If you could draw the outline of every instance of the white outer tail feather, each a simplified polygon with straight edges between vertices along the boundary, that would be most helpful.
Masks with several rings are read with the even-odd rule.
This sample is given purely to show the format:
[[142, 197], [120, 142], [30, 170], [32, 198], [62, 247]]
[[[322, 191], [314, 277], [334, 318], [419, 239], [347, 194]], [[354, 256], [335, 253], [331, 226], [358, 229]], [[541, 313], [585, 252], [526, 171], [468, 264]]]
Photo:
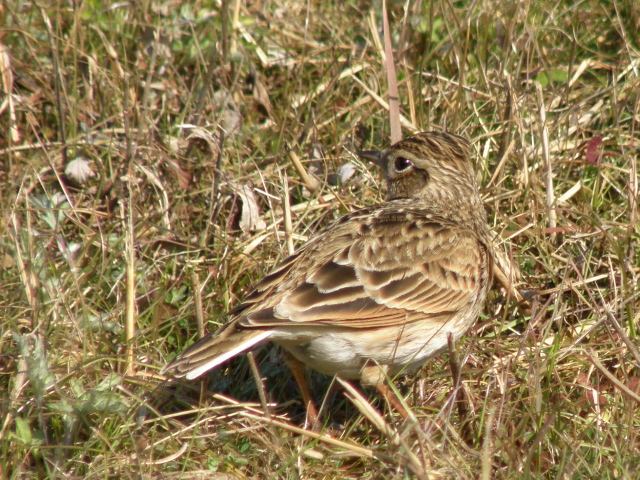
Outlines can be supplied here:
[[247, 341], [238, 345], [234, 348], [223, 354], [214, 358], [208, 362], [191, 371], [186, 374], [185, 379], [192, 380], [198, 377], [228, 360], [268, 338], [273, 334], [274, 330], [269, 330], [261, 333], [261, 334], [251, 338]]

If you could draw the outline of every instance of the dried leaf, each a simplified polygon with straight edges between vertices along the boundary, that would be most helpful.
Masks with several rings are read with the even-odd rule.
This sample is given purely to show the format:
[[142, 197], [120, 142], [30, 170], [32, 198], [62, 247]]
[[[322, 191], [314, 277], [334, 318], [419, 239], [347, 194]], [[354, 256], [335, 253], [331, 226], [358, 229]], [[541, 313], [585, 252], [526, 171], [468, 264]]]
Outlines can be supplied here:
[[[241, 204], [239, 211], [238, 225], [241, 230], [246, 232], [253, 231], [261, 231], [266, 229], [266, 223], [260, 216], [259, 208], [252, 188], [246, 185], [241, 185], [243, 186], [232, 187], [237, 198]], [[235, 223], [235, 219], [231, 223], [231, 224]], [[233, 208], [232, 212], [231, 216], [233, 216]]]
[[586, 161], [592, 164], [596, 164], [601, 156], [601, 152], [599, 148], [602, 143], [603, 139], [599, 136], [595, 136], [587, 143], [586, 152]]
[[81, 157], [78, 157], [68, 163], [65, 169], [65, 174], [68, 179], [78, 185], [81, 186], [85, 184], [89, 178], [95, 176], [95, 172], [92, 169], [89, 160]]
[[343, 165], [338, 169], [338, 174], [342, 185], [346, 184], [346, 183], [356, 172], [355, 166], [351, 163], [347, 163]]
[[13, 73], [11, 64], [11, 60], [8, 47], [0, 43], [0, 78], [2, 82], [2, 92], [7, 100], [0, 105], [0, 114], [7, 106], [9, 110], [9, 128], [8, 137], [14, 144], [20, 141], [20, 134], [17, 127], [17, 122], [14, 104], [14, 99], [12, 95], [13, 83]]
[[321, 143], [315, 142], [312, 147], [309, 154], [309, 161], [305, 165], [314, 190], [321, 187], [324, 175], [325, 153], [324, 148]]
[[272, 119], [274, 118], [273, 106], [271, 104], [268, 92], [266, 88], [262, 82], [259, 75], [256, 74], [254, 79], [253, 92], [253, 96], [255, 101], [259, 106], [263, 108], [267, 116]]
[[5, 254], [0, 262], [0, 264], [3, 270], [7, 270], [15, 266], [15, 260], [11, 255], [7, 254]]
[[225, 131], [226, 135], [230, 135], [237, 131], [241, 125], [241, 115], [237, 106], [230, 93], [223, 90], [219, 90], [213, 94], [212, 102], [217, 112], [219, 112], [220, 118], [219, 126]]
[[178, 125], [179, 128], [190, 129], [191, 133], [187, 138], [189, 145], [193, 144], [194, 147], [213, 156], [219, 154], [219, 143], [217, 134], [209, 132], [203, 128], [193, 125], [187, 124]]
[[166, 164], [168, 165], [169, 169], [174, 175], [178, 182], [180, 188], [184, 189], [188, 188], [192, 180], [192, 173], [188, 171], [183, 169], [178, 162], [173, 160], [167, 159]]

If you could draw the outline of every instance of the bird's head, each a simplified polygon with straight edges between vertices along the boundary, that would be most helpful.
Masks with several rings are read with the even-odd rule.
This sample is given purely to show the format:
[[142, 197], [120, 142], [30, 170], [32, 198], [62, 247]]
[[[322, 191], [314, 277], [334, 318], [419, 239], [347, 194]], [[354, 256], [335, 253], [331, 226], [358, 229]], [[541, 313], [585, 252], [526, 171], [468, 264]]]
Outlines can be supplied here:
[[471, 146], [467, 140], [457, 135], [441, 132], [422, 132], [400, 141], [383, 151], [379, 152], [371, 151], [359, 152], [360, 156], [371, 161], [380, 167], [388, 186], [388, 200], [405, 198], [437, 203], [450, 201], [457, 204], [460, 199], [472, 201], [479, 200], [475, 170], [472, 161]]

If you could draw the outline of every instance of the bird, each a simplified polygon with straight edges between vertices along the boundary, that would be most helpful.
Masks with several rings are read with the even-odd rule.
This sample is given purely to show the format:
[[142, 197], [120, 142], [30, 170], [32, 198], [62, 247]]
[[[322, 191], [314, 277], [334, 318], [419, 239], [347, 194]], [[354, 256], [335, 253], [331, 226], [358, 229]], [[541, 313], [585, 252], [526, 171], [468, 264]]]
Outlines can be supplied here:
[[315, 235], [262, 279], [240, 304], [228, 312], [229, 322], [217, 331], [202, 338], [177, 356], [161, 373], [169, 373], [178, 378], [194, 379], [234, 357], [269, 341], [283, 348], [311, 418], [317, 418], [317, 411], [305, 382], [304, 365], [324, 374], [347, 380], [359, 380], [365, 385], [374, 387], [406, 418], [406, 412], [385, 382], [387, 378], [416, 369], [447, 347], [449, 335], [457, 341], [479, 317], [491, 285], [496, 254], [477, 182], [470, 142], [454, 133], [433, 131], [418, 133], [399, 141], [382, 151], [365, 151], [358, 154], [380, 166], [387, 188], [387, 198], [382, 203], [356, 210], [337, 219]]

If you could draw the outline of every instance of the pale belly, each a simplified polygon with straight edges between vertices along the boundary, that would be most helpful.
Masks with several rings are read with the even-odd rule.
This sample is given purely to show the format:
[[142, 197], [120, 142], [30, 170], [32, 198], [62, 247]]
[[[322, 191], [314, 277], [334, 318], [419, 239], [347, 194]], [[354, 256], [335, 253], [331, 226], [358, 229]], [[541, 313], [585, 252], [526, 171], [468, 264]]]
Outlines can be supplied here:
[[270, 339], [287, 350], [296, 358], [317, 371], [330, 376], [337, 375], [345, 379], [360, 379], [363, 366], [374, 363], [384, 367], [388, 366], [388, 374], [393, 376], [401, 372], [416, 369], [447, 346], [449, 333], [453, 334], [454, 340], [460, 338], [467, 328], [463, 323], [452, 319], [448, 322], [414, 322], [397, 327], [389, 327], [369, 329], [345, 329], [314, 327], [302, 332], [298, 329], [287, 332], [281, 330], [274, 334]]

